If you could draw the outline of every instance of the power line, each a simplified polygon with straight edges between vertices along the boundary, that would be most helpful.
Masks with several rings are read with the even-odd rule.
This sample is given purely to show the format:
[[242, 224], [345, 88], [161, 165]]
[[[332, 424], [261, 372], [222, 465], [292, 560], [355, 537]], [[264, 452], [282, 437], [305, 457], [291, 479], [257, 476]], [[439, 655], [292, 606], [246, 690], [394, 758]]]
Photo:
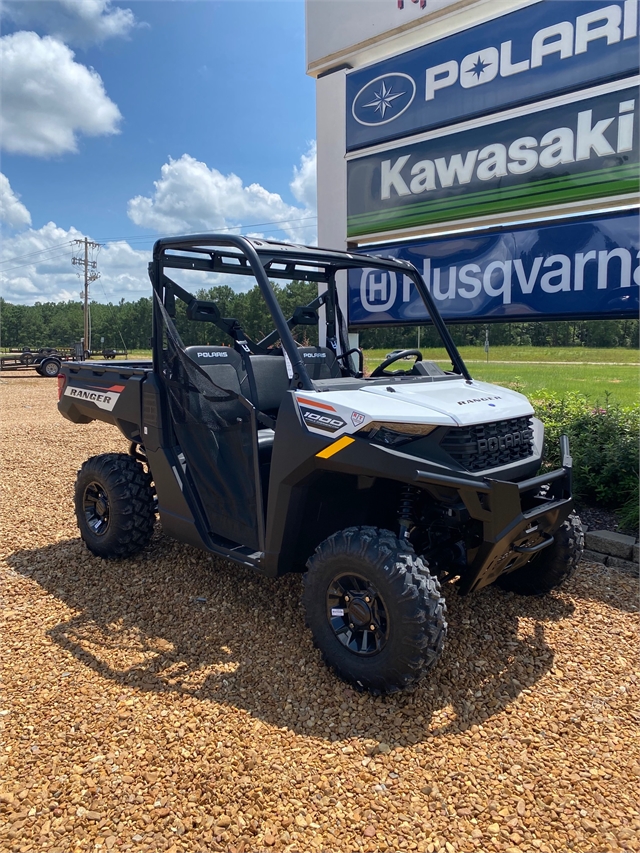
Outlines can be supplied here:
[[[215, 229], [215, 233], [229, 232], [238, 229], [245, 229], [256, 228], [280, 224], [291, 224], [311, 220], [317, 220], [317, 216], [311, 216], [294, 219], [275, 220], [261, 223], [249, 224], [245, 225], [241, 224], [217, 228]], [[115, 238], [111, 237], [100, 237], [102, 243], [109, 243], [113, 242], [139, 240], [150, 242], [168, 236], [175, 236], [172, 234], [160, 235], [134, 235]], [[311, 226], [302, 226], [306, 228]], [[279, 231], [284, 229], [275, 229]]]
[[56, 249], [72, 245], [72, 241], [68, 241], [65, 243], [52, 246], [45, 249], [39, 250], [33, 252], [18, 256], [11, 257], [4, 260], [0, 261], [0, 264], [8, 263], [13, 261], [20, 260], [36, 255], [41, 254], [47, 253]]
[[49, 256], [36, 260], [17, 265], [16, 266], [0, 270], [0, 275], [3, 275], [8, 272], [17, 269], [21, 269], [26, 267], [35, 266], [53, 261], [59, 258], [67, 258], [69, 253], [65, 252]]
[[[312, 216], [293, 219], [285, 219], [244, 225], [242, 224], [218, 228], [215, 232], [229, 232], [237, 229], [244, 230], [282, 224], [293, 224], [313, 220], [317, 220], [317, 216]], [[66, 247], [78, 242], [77, 240], [64, 242], [44, 249], [0, 260], [0, 265], [11, 262], [49, 253], [57, 249]], [[154, 242], [164, 236], [173, 236], [171, 235], [132, 235], [113, 238], [102, 237], [100, 243], [112, 243], [124, 241], [131, 241]], [[33, 262], [29, 262], [4, 270], [5, 272], [41, 262], [35, 259]], [[311, 225], [300, 226], [304, 228], [312, 227]], [[271, 232], [284, 229], [270, 229]], [[54, 257], [61, 257], [60, 254]], [[49, 257], [43, 260], [50, 260]]]

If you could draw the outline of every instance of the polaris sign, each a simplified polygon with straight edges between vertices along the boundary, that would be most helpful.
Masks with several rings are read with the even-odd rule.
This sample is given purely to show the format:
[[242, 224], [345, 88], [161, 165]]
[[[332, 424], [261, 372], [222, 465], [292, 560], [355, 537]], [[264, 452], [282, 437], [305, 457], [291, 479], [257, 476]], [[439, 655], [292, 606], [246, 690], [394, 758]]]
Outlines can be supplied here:
[[515, 211], [637, 193], [639, 153], [636, 115], [638, 97], [637, 78], [576, 95], [573, 103], [544, 104], [518, 111], [516, 115], [465, 130], [428, 135], [423, 140], [348, 160], [347, 236], [351, 237], [382, 233], [448, 221], [485, 217]]
[[347, 151], [391, 139], [399, 138], [505, 108], [637, 73], [638, 67], [638, 0], [616, 0], [608, 3], [591, 0], [545, 0], [525, 8], [428, 45], [423, 46], [347, 75]]
[[[401, 245], [397, 244], [368, 250], [372, 253], [413, 262], [421, 273], [444, 318], [451, 322], [518, 321], [576, 318], [637, 318], [639, 309], [640, 247], [638, 210], [617, 214], [549, 222], [542, 224]], [[353, 271], [349, 275], [349, 326], [425, 324], [429, 322], [426, 310], [414, 286], [407, 277], [373, 270]]]

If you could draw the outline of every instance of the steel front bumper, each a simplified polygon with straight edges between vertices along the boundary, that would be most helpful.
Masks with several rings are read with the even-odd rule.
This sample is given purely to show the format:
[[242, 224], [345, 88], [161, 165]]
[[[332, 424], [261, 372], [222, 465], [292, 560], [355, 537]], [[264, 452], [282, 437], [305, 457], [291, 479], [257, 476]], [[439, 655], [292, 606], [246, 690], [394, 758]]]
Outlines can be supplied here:
[[459, 593], [465, 594], [492, 583], [503, 573], [513, 571], [528, 562], [534, 555], [553, 544], [553, 536], [572, 511], [571, 476], [572, 461], [569, 451], [569, 442], [566, 436], [560, 438], [562, 468], [518, 483], [488, 479], [476, 480], [439, 475], [417, 471], [416, 482], [436, 496], [443, 489], [456, 489], [470, 517], [483, 523], [483, 543], [470, 553], [470, 564], [459, 584]]

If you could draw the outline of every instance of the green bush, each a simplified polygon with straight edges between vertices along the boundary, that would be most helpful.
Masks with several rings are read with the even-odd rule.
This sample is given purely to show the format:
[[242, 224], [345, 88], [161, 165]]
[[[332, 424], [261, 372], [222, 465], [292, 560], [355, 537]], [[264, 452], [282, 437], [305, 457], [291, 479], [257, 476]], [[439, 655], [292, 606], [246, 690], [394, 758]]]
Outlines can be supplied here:
[[545, 425], [545, 463], [554, 467], [560, 466], [559, 438], [562, 433], [569, 436], [573, 461], [575, 496], [586, 503], [606, 508], [622, 510], [622, 523], [631, 528], [638, 529], [639, 483], [638, 440], [640, 425], [640, 406], [624, 407], [610, 404], [607, 396], [603, 404], [594, 405], [582, 394], [569, 394], [561, 398], [547, 393], [533, 403], [536, 413]]

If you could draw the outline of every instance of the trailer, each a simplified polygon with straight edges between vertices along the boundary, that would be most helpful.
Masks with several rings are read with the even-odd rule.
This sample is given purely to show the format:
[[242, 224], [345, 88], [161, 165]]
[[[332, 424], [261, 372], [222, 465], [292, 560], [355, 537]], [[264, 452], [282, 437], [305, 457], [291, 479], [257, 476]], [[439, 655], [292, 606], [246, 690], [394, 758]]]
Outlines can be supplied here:
[[35, 349], [28, 347], [8, 351], [0, 354], [0, 371], [19, 370], [34, 368], [39, 375], [51, 378], [57, 377], [62, 363], [72, 361], [78, 362], [88, 360], [95, 356], [100, 356], [104, 359], [110, 360], [119, 357], [126, 358], [128, 354], [126, 350], [106, 348], [99, 352], [90, 352], [83, 349], [82, 343], [76, 343], [69, 347], [42, 347]]

